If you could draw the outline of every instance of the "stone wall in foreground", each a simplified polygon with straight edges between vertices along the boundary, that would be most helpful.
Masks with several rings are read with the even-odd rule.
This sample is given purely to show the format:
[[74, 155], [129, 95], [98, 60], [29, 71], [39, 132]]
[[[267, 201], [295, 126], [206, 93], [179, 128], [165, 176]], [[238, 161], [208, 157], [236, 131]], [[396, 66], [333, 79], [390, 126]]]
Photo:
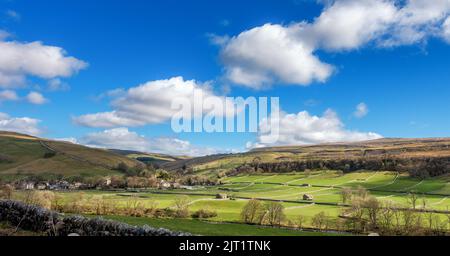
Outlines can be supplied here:
[[29, 205], [17, 201], [7, 200], [0, 200], [0, 222], [8, 222], [12, 225], [17, 226], [21, 229], [45, 233], [52, 236], [65, 236], [74, 233], [84, 236], [189, 236], [192, 234], [171, 231], [166, 229], [158, 229], [147, 226], [139, 227], [133, 226], [123, 223], [97, 218], [93, 219], [81, 216], [66, 216], [37, 206]]

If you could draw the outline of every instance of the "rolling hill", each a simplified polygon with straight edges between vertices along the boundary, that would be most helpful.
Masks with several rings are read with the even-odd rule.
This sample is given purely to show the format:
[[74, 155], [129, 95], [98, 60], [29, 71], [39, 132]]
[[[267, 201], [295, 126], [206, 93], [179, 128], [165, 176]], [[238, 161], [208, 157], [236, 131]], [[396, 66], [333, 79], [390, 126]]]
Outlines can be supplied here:
[[189, 157], [182, 157], [178, 156], [176, 157], [165, 154], [151, 153], [143, 152], [128, 150], [112, 149], [108, 150], [117, 154], [125, 156], [145, 163], [149, 163], [157, 165], [162, 165], [166, 163], [169, 163], [183, 160], [190, 159]]
[[395, 171], [422, 172], [428, 175], [434, 176], [450, 172], [450, 138], [404, 139], [398, 139], [394, 138], [352, 143], [334, 143], [306, 146], [272, 147], [251, 150], [247, 153], [223, 155], [209, 156], [166, 163], [163, 167], [169, 170], [179, 170], [184, 167], [192, 167], [198, 173], [207, 173], [217, 170], [228, 170], [244, 166], [255, 167], [264, 172], [286, 172], [320, 168], [337, 170], [352, 171], [360, 169], [373, 170], [390, 170]]
[[114, 169], [121, 163], [125, 163], [128, 166], [133, 167], [142, 164], [136, 160], [105, 150], [91, 148], [67, 142], [57, 141], [39, 138], [22, 134], [7, 132], [0, 132], [0, 177], [6, 178], [11, 177], [17, 177], [35, 175], [62, 175], [66, 177], [71, 176], [99, 176], [115, 174], [121, 174]]
[[353, 143], [335, 143], [306, 146], [298, 146], [278, 147], [255, 149], [248, 152], [236, 154], [225, 154], [191, 158], [116, 149], [107, 150], [91, 148], [66, 142], [44, 139], [27, 135], [9, 132], [0, 132], [0, 177], [16, 177], [47, 174], [69, 176], [102, 176], [122, 173], [116, 170], [120, 163], [124, 163], [130, 167], [140, 165], [144, 162], [156, 164], [160, 167], [169, 171], [178, 171], [192, 168], [195, 173], [200, 174], [215, 175], [222, 171], [240, 172], [244, 166], [247, 171], [253, 169], [262, 172], [284, 172], [301, 171], [307, 169], [322, 169], [341, 170], [348, 172], [359, 170], [384, 170], [402, 172], [414, 172], [421, 175], [436, 176], [450, 173], [450, 138], [406, 139], [384, 139]]

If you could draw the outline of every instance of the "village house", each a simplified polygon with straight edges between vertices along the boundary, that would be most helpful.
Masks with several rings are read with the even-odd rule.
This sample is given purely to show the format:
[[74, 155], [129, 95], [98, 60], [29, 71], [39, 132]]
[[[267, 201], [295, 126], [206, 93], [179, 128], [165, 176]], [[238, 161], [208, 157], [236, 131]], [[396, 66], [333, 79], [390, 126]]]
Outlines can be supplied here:
[[84, 184], [80, 182], [75, 182], [77, 183], [70, 184], [69, 187], [70, 190], [78, 190], [82, 188]]
[[20, 182], [15, 184], [15, 188], [18, 190], [33, 190], [35, 187], [35, 183], [33, 182], [26, 181], [22, 181]]
[[179, 183], [175, 182], [171, 184], [171, 186], [173, 189], [177, 189], [181, 188], [181, 185]]
[[36, 185], [36, 189], [39, 190], [46, 190], [48, 187], [48, 183], [39, 183]]
[[172, 184], [171, 186], [171, 183], [163, 180], [161, 180], [159, 184], [159, 188], [162, 189], [167, 189], [171, 188]]
[[69, 190], [70, 188], [70, 184], [66, 181], [58, 181], [54, 183], [53, 183], [48, 186], [48, 189], [53, 190]]

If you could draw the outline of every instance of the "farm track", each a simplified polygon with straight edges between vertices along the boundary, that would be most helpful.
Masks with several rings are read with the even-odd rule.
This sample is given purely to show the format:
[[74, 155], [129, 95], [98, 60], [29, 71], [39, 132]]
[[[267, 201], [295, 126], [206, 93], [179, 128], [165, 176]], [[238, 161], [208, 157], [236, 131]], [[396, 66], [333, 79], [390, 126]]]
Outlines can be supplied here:
[[448, 198], [449, 197], [446, 197], [441, 200], [435, 203], [430, 204], [434, 206], [439, 205], [445, 202]]
[[[368, 191], [383, 192], [398, 194], [402, 195], [407, 194], [411, 191], [399, 190], [387, 190], [379, 189], [379, 188], [394, 184], [395, 182], [396, 181], [392, 181], [392, 182], [375, 187], [370, 188], [366, 188]], [[342, 185], [353, 182], [357, 181], [358, 180], [353, 180], [351, 181], [335, 185], [314, 185], [310, 184], [310, 187], [326, 188], [333, 189], [342, 189]], [[258, 184], [275, 185], [285, 186], [302, 187], [306, 187], [302, 185], [289, 184], [283, 183], [261, 182], [260, 182], [254, 184]], [[432, 192], [421, 192], [420, 194], [424, 195], [437, 196], [450, 196], [447, 194], [438, 193]], [[230, 183], [226, 183], [223, 185], [230, 184], [243, 184], [252, 183], [250, 182], [228, 182]], [[238, 191], [234, 191], [234, 189], [230, 189], [229, 191], [234, 192], [240, 192]], [[252, 192], [254, 191], [250, 191], [248, 192]]]
[[423, 180], [418, 183], [414, 185], [401, 190], [402, 191], [409, 191], [414, 188], [420, 185], [425, 181]]
[[[271, 202], [287, 203], [307, 205], [312, 206], [311, 204], [321, 206], [349, 207], [349, 204], [334, 203], [326, 202], [314, 202], [298, 200], [278, 200], [269, 198], [259, 197], [234, 196], [233, 198], [237, 200], [250, 200], [254, 199], [262, 201]], [[208, 196], [215, 197], [217, 194], [207, 193], [192, 193], [174, 192], [154, 191], [150, 191], [146, 193], [154, 194], [175, 195], [199, 196]], [[425, 212], [423, 213], [430, 212], [435, 213], [450, 214], [450, 211], [445, 210], [427, 209], [415, 209], [412, 211], [419, 212]], [[127, 197], [133, 197], [133, 195], [121, 194], [117, 194], [118, 196]], [[394, 209], [403, 210], [412, 210], [409, 208], [404, 208], [400, 207]], [[197, 201], [216, 200], [221, 200], [219, 199], [200, 199]], [[139, 198], [151, 198], [148, 196], [139, 196]]]
[[285, 183], [288, 184], [292, 183], [303, 180], [310, 178], [314, 178], [324, 175], [324, 173], [320, 173], [322, 174], [313, 175], [308, 177], [308, 176], [303, 178], [294, 180], [287, 182]]

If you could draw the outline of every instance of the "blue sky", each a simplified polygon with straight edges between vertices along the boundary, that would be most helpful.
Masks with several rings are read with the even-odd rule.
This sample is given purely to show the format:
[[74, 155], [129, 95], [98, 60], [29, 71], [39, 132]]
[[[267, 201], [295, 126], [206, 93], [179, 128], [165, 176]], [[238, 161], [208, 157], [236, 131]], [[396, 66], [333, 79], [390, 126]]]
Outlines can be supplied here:
[[[437, 10], [435, 16], [423, 18], [422, 13], [426, 8], [413, 0], [396, 2], [377, 0], [360, 1], [361, 7], [379, 10], [380, 15], [370, 20], [356, 21], [371, 24], [378, 21], [382, 26], [364, 29], [349, 26], [338, 35], [314, 25], [322, 13], [333, 18], [332, 11], [348, 11], [356, 4], [352, 0], [324, 1], [210, 1], [204, 0], [182, 1], [124, 1], [114, 0], [82, 1], [78, 0], [50, 1], [0, 0], [0, 30], [10, 35], [1, 40], [21, 46], [38, 40], [45, 46], [56, 46], [64, 50], [63, 55], [89, 64], [82, 68], [72, 68], [70, 75], [38, 75], [30, 71], [12, 71], [25, 77], [26, 81], [19, 85], [0, 85], [0, 91], [16, 92], [17, 97], [0, 98], [0, 112], [6, 115], [3, 128], [24, 131], [10, 124], [12, 119], [25, 117], [38, 120], [39, 135], [50, 138], [75, 138], [85, 144], [106, 147], [125, 147], [121, 144], [117, 145], [99, 141], [98, 136], [111, 129], [126, 128], [128, 132], [122, 133], [124, 143], [129, 139], [132, 148], [173, 153], [181, 153], [171, 148], [155, 147], [147, 143], [170, 143], [170, 139], [190, 143], [180, 148], [198, 154], [227, 150], [245, 150], [247, 142], [257, 141], [258, 134], [249, 133], [241, 134], [174, 134], [170, 128], [170, 121], [140, 125], [121, 125], [104, 127], [85, 125], [75, 122], [76, 118], [84, 115], [113, 111], [112, 99], [101, 95], [118, 88], [129, 89], [148, 82], [182, 76], [185, 81], [210, 82], [216, 95], [223, 95], [226, 87], [229, 96], [257, 96], [280, 97], [281, 108], [287, 115], [307, 111], [309, 117], [316, 117], [319, 121], [311, 123], [311, 127], [298, 129], [299, 136], [287, 139], [283, 144], [297, 144], [332, 141], [337, 128], [340, 137], [336, 141], [354, 138], [353, 132], [359, 132], [358, 138], [371, 132], [384, 137], [448, 137], [450, 121], [446, 118], [449, 112], [450, 80], [450, 33], [449, 1], [428, 1], [430, 9]], [[274, 31], [285, 32], [292, 49], [276, 49], [260, 39], [255, 47], [270, 58], [279, 56], [277, 50], [297, 53], [295, 46], [304, 44], [313, 49], [306, 52], [322, 63], [333, 67], [332, 74], [314, 75], [303, 81], [301, 68], [309, 68], [301, 58], [295, 57], [279, 64], [294, 68], [295, 78], [289, 78], [276, 68], [246, 55], [236, 55], [234, 51], [245, 40], [253, 40], [252, 35], [245, 37], [244, 33], [257, 28], [261, 36]], [[259, 83], [254, 81], [242, 83], [226, 74], [235, 68], [251, 71], [252, 75], [268, 75]], [[50, 90], [48, 84], [58, 78], [66, 89]], [[361, 102], [369, 110], [357, 118], [354, 111]], [[334, 112], [330, 122], [340, 121], [338, 127], [328, 126], [329, 120], [324, 113], [330, 109]], [[43, 102], [26, 97], [32, 91], [45, 97]], [[408, 20], [399, 18], [404, 12], [421, 18]], [[225, 41], [222, 45], [211, 43], [211, 34]], [[297, 27], [310, 25], [309, 32], [297, 32]], [[330, 41], [339, 42], [343, 43], [330, 47]], [[349, 41], [345, 37], [353, 28], [355, 33], [348, 35]], [[397, 14], [390, 16], [389, 7]], [[266, 23], [278, 27], [263, 27]], [[297, 124], [304, 120], [297, 116]], [[142, 140], [143, 136], [152, 142]]]

